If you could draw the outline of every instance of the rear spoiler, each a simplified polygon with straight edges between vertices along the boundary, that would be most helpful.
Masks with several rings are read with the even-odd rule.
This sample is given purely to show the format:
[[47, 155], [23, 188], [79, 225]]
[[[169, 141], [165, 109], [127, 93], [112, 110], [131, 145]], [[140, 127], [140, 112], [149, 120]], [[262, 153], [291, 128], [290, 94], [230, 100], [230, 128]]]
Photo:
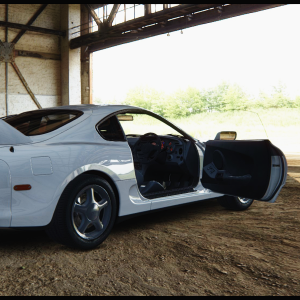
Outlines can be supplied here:
[[16, 129], [7, 123], [3, 120], [0, 119], [0, 145], [10, 145], [25, 144], [32, 143], [32, 141], [30, 137], [26, 136]]

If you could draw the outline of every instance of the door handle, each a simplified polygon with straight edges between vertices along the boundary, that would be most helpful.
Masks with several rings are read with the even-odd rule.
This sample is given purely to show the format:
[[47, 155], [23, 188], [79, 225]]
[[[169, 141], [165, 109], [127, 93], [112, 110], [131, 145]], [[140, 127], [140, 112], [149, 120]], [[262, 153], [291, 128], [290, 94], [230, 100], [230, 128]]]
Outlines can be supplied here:
[[230, 175], [227, 171], [221, 170], [219, 170], [216, 174], [216, 180], [221, 181], [225, 183], [232, 184], [237, 184], [241, 185], [248, 184], [250, 181], [252, 177], [248, 174], [246, 175], [242, 175], [238, 176]]

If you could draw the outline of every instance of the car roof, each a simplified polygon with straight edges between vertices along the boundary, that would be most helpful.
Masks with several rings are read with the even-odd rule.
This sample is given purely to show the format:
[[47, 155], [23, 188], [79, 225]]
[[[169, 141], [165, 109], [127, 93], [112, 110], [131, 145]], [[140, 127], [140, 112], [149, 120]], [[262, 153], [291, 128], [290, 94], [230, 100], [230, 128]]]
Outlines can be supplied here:
[[[68, 130], [72, 130], [78, 124], [86, 120], [89, 116], [93, 115], [97, 118], [97, 122], [102, 118], [106, 116], [125, 109], [136, 109], [137, 107], [130, 106], [124, 105], [104, 105], [82, 104], [80, 105], [73, 105], [53, 107], [46, 108], [34, 110], [36, 112], [41, 112], [45, 111], [45, 113], [62, 110], [78, 111], [83, 112], [83, 115], [77, 118], [73, 121], [62, 126], [53, 131], [46, 133], [38, 135], [30, 136], [26, 136], [10, 125], [6, 121], [10, 116], [3, 118], [0, 123], [0, 136], [1, 138], [0, 145], [11, 144], [23, 144], [41, 142], [52, 138]], [[80, 130], [82, 127], [76, 127], [76, 131]], [[29, 113], [33, 111], [28, 111], [23, 114]]]
[[42, 110], [50, 110], [48, 109], [54, 110], [58, 109], [58, 110], [62, 109], [66, 109], [77, 110], [84, 112], [89, 112], [95, 114], [108, 114], [116, 112], [121, 110], [128, 109], [140, 109], [142, 108], [126, 105], [121, 105], [101, 104], [78, 104], [80, 105], [75, 105], [61, 106], [45, 108]]
[[[51, 110], [75, 110], [83, 112], [83, 115], [79, 117], [73, 121], [55, 130], [45, 134], [27, 137], [28, 143], [32, 143], [41, 142], [52, 138], [68, 130], [72, 130], [78, 124], [85, 121], [88, 118], [93, 115], [96, 117], [94, 122], [99, 122], [100, 119], [104, 118], [109, 115], [116, 113], [120, 111], [131, 110], [135, 111], [135, 110], [147, 112], [163, 119], [163, 118], [157, 115], [152, 112], [142, 108], [133, 106], [125, 105], [121, 105], [101, 104], [97, 105], [93, 104], [81, 104], [77, 105], [73, 105], [44, 108], [36, 111]], [[170, 126], [175, 128], [184, 136], [192, 140], [194, 139], [191, 137], [182, 130], [170, 122], [164, 119], [166, 123]], [[8, 131], [12, 131], [17, 130], [14, 128], [8, 128], [10, 125], [5, 122], [2, 122], [4, 127], [6, 127]], [[14, 144], [19, 144], [24, 142], [19, 135]], [[78, 127], [75, 128], [76, 132], [78, 132]], [[17, 142], [18, 139], [21, 142]], [[25, 137], [22, 133], [23, 137]]]

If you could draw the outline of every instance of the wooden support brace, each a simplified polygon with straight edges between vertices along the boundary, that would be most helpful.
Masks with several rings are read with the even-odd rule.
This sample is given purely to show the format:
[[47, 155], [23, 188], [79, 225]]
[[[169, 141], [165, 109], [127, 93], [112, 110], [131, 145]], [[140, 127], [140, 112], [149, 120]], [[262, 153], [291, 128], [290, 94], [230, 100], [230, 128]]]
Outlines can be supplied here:
[[121, 4], [114, 4], [114, 5], [110, 14], [107, 20], [108, 24], [108, 27], [111, 27], [114, 19], [115, 19], [115, 17], [119, 9]]
[[91, 4], [85, 4], [85, 5], [87, 8], [90, 14], [91, 15], [98, 26], [99, 31], [100, 30], [102, 23], [101, 21], [95, 12], [90, 5]]
[[[33, 24], [33, 23], [37, 18], [44, 10], [47, 6], [49, 4], [42, 4], [40, 8], [38, 10], [29, 21], [26, 25], [29, 26]], [[12, 43], [16, 44], [24, 34], [26, 31], [26, 29], [24, 29], [19, 32], [19, 33], [14, 39]]]
[[22, 74], [21, 73], [15, 62], [11, 62], [11, 64], [19, 77], [25, 88], [32, 99], [39, 109], [43, 109], [42, 108], [40, 104], [31, 90]]

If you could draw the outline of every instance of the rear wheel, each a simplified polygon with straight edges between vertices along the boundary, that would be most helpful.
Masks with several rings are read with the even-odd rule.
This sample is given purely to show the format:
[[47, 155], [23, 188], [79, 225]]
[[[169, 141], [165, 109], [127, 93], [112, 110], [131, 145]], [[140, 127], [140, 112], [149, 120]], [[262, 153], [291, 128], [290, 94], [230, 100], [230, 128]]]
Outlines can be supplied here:
[[94, 248], [101, 244], [107, 237], [111, 231], [116, 219], [117, 211], [116, 199], [113, 191], [109, 183], [105, 180], [99, 177], [92, 175], [81, 175], [69, 184], [61, 196], [52, 220], [47, 229], [48, 235], [53, 239], [58, 242], [71, 247], [86, 250]]
[[248, 209], [252, 204], [254, 200], [252, 199], [243, 198], [234, 196], [229, 196], [228, 195], [218, 198], [219, 203], [225, 208], [231, 210], [238, 211], [242, 211]]

